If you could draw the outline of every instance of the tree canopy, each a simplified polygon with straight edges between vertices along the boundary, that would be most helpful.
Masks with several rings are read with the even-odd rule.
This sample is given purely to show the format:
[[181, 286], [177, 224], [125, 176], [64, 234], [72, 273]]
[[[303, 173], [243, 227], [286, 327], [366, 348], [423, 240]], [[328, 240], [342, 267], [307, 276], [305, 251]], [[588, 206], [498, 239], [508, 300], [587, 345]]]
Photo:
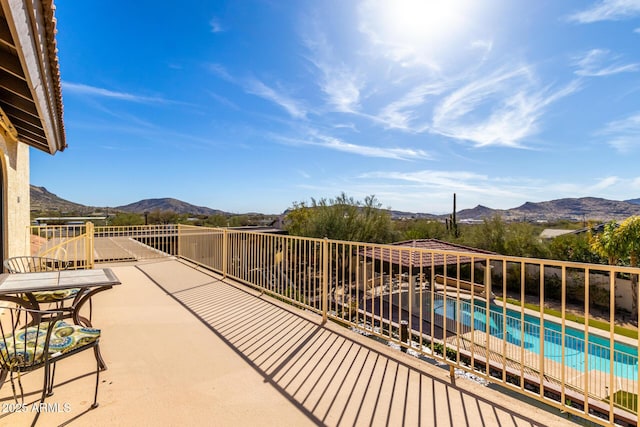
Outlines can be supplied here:
[[323, 198], [319, 200], [311, 199], [311, 205], [304, 202], [295, 203], [292, 209], [288, 213], [285, 227], [290, 234], [308, 237], [327, 238], [338, 240], [355, 241], [375, 243], [388, 243], [393, 241], [396, 236], [390, 214], [382, 208], [381, 204], [374, 195], [365, 197], [364, 201], [359, 201], [342, 193], [334, 199], [327, 199]]

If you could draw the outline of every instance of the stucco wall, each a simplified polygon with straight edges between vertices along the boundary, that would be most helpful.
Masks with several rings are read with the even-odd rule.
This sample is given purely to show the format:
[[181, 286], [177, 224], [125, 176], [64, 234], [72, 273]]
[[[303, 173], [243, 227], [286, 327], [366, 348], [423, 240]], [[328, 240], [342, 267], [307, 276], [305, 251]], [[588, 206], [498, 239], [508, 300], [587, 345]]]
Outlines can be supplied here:
[[26, 144], [8, 141], [0, 135], [0, 150], [2, 154], [2, 167], [4, 202], [4, 212], [2, 237], [5, 250], [3, 255], [7, 257], [30, 254], [30, 249], [28, 239], [27, 228], [30, 223], [29, 149]]

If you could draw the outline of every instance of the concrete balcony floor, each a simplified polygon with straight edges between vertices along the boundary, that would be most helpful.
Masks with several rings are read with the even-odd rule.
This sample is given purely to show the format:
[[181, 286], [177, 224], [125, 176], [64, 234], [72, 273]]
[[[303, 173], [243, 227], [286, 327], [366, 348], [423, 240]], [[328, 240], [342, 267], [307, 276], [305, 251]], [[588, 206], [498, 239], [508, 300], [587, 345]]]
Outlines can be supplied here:
[[[386, 425], [463, 426], [554, 426], [575, 425], [558, 412], [517, 395], [508, 395], [464, 378], [451, 382], [448, 370], [419, 360], [331, 323], [320, 325], [320, 316], [282, 304], [247, 287], [174, 259], [109, 265], [123, 283], [94, 297], [94, 324], [102, 329], [101, 348], [108, 369], [100, 374], [99, 407], [89, 411], [93, 395], [95, 360], [91, 351], [61, 361], [57, 368], [54, 395], [48, 398], [49, 410], [41, 415], [39, 425], [111, 426], [116, 425], [146, 426], [209, 425], [223, 426]], [[0, 390], [0, 425], [29, 425], [34, 414], [30, 411], [15, 413], [5, 412], [13, 402], [11, 386], [7, 381]], [[26, 404], [35, 402], [42, 379], [42, 371], [22, 375]]]

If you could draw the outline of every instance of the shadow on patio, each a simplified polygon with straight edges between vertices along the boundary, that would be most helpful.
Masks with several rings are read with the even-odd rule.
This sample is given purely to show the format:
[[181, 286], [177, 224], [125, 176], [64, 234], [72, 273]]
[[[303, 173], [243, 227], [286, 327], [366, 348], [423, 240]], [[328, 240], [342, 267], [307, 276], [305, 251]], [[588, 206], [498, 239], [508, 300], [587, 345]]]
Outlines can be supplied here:
[[[91, 353], [74, 364], [59, 363], [55, 393], [47, 402], [69, 405], [70, 411], [55, 410], [41, 415], [41, 424], [108, 425], [354, 425], [502, 426], [574, 425], [567, 420], [519, 398], [512, 397], [463, 378], [451, 384], [448, 371], [411, 357], [331, 323], [320, 325], [320, 316], [290, 307], [255, 291], [174, 259], [110, 265], [123, 284], [96, 297], [93, 322], [103, 329], [102, 352], [109, 368], [101, 374], [98, 410], [87, 411], [92, 395], [91, 376], [83, 377], [93, 363]], [[2, 413], [0, 425], [18, 425], [30, 422], [32, 413]], [[0, 391], [0, 403], [11, 403], [11, 386], [7, 383]], [[37, 373], [23, 379], [25, 386], [40, 383], [41, 375]], [[36, 400], [31, 394], [24, 402]]]

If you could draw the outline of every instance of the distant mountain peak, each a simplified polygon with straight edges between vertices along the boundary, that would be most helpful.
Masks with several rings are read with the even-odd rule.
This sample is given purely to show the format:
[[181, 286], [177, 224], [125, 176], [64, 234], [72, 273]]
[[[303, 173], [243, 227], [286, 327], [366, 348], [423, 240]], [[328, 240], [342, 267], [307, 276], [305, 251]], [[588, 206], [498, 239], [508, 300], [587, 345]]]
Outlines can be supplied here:
[[41, 187], [30, 185], [30, 195], [31, 205], [30, 209], [33, 211], [57, 211], [61, 213], [68, 212], [88, 212], [92, 210], [92, 208], [76, 203], [63, 199], [50, 192], [45, 187]]
[[193, 205], [174, 198], [156, 198], [140, 200], [140, 201], [126, 205], [116, 207], [115, 209], [127, 212], [136, 213], [140, 213], [158, 211], [172, 211], [179, 214], [204, 215], [226, 214], [225, 212], [206, 207]]

